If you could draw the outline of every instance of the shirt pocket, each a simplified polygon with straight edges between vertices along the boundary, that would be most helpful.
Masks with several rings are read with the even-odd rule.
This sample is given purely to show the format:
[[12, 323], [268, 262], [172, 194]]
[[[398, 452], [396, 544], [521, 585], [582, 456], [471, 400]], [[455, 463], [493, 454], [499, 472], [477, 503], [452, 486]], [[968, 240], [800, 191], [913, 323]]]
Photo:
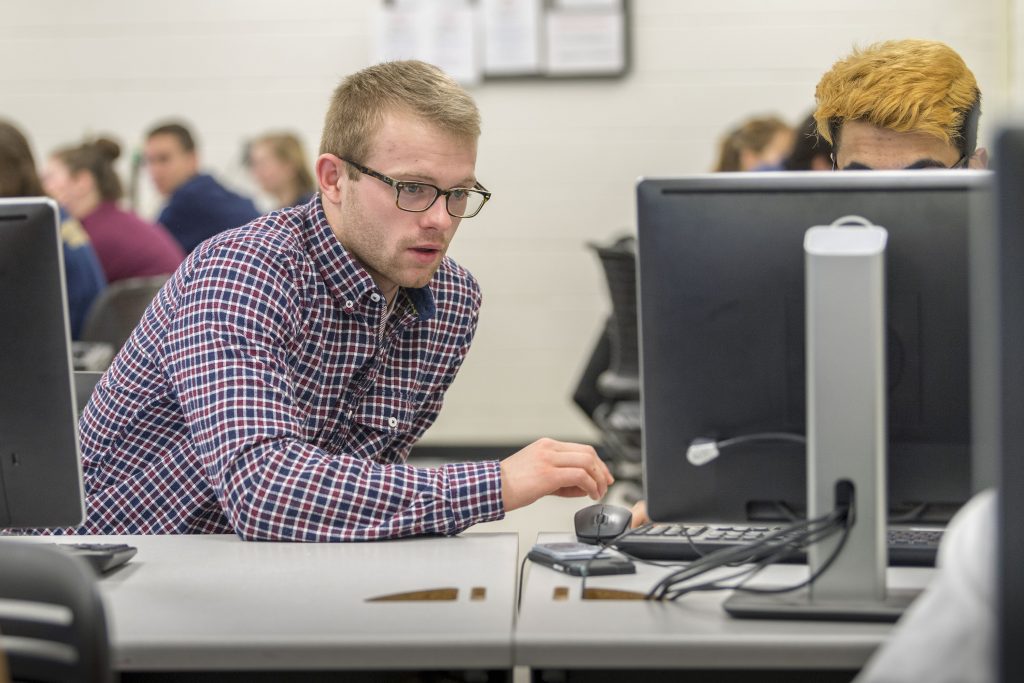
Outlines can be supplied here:
[[413, 409], [410, 392], [382, 387], [377, 387], [369, 391], [351, 411], [351, 420], [353, 427], [364, 435], [379, 443], [378, 448], [372, 449], [376, 452], [365, 454], [370, 457], [377, 456], [396, 437], [411, 430], [415, 413]]

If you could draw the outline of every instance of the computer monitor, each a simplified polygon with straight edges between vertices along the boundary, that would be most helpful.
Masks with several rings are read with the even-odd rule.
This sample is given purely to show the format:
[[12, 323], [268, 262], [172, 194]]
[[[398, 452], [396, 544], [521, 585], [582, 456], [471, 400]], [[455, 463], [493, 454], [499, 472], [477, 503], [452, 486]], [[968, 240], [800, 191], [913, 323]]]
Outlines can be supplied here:
[[972, 242], [972, 324], [975, 330], [973, 361], [976, 460], [992, 470], [982, 485], [998, 485], [999, 492], [997, 541], [996, 590], [999, 680], [1006, 682], [1024, 680], [1024, 651], [1019, 647], [1024, 634], [1024, 580], [1020, 569], [1024, 561], [1024, 407], [1024, 195], [1024, 124], [1002, 130], [994, 146], [997, 202], [994, 221], [984, 223]]
[[638, 267], [643, 415], [643, 459], [645, 492], [651, 517], [660, 521], [779, 521], [805, 514], [806, 488], [805, 446], [794, 441], [754, 441], [722, 450], [720, 456], [703, 466], [689, 463], [686, 448], [697, 439], [722, 439], [767, 433], [804, 434], [806, 418], [805, 353], [804, 234], [811, 226], [826, 225], [845, 215], [859, 215], [888, 230], [887, 267], [888, 469], [890, 521], [945, 522], [971, 495], [967, 254], [969, 204], [973, 196], [990, 192], [990, 173], [968, 171], [722, 174], [642, 180], [638, 185]]
[[0, 470], [0, 528], [33, 528], [78, 526], [84, 520], [84, 503], [71, 358], [62, 246], [56, 203], [46, 199], [0, 199], [0, 314]]

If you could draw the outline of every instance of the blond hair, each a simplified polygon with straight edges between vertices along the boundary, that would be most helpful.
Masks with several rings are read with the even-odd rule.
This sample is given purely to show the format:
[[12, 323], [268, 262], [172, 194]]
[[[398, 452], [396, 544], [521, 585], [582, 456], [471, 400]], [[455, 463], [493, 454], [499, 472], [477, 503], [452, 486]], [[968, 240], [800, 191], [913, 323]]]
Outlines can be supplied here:
[[744, 150], [760, 153], [770, 144], [778, 133], [791, 130], [789, 125], [779, 118], [774, 116], [751, 118], [736, 128], [727, 133], [720, 143], [718, 161], [715, 168], [715, 172], [742, 171], [741, 157]]
[[974, 153], [980, 109], [980, 91], [974, 76], [960, 56], [948, 46], [940, 42], [920, 40], [899, 40], [874, 44], [863, 50], [855, 49], [850, 56], [835, 63], [819, 82], [816, 89], [817, 106], [814, 116], [819, 132], [824, 139], [836, 146], [839, 131], [844, 121], [857, 120], [897, 132], [918, 132], [931, 135], [958, 147], [966, 154]]
[[[480, 133], [480, 116], [476, 104], [468, 93], [449, 76], [436, 67], [420, 61], [410, 60], [380, 63], [346, 77], [335, 91], [326, 115], [320, 148], [320, 154], [331, 154], [360, 163], [368, 156], [373, 139], [387, 113], [404, 112], [410, 113], [457, 137], [476, 140]], [[350, 177], [357, 178], [360, 172], [349, 168]]]
[[262, 144], [267, 146], [275, 158], [282, 162], [292, 169], [294, 174], [293, 179], [297, 193], [300, 198], [311, 194], [316, 191], [316, 184], [312, 176], [301, 141], [295, 134], [288, 132], [270, 132], [254, 139], [251, 144], [255, 145]]

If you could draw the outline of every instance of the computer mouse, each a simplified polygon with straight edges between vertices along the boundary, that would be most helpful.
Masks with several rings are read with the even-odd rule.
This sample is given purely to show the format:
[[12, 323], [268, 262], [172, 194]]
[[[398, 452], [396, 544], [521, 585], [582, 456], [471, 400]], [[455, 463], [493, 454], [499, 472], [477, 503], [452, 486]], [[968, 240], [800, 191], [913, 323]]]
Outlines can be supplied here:
[[574, 519], [576, 536], [579, 541], [590, 543], [609, 542], [629, 529], [632, 517], [631, 511], [622, 507], [600, 503], [591, 505], [576, 512]]

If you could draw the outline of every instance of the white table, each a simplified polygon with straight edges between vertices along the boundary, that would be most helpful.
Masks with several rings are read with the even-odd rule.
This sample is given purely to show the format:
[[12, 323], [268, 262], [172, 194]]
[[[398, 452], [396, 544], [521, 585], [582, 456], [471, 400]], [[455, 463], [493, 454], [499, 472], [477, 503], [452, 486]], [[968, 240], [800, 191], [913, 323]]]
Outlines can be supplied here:
[[[138, 553], [127, 565], [104, 576], [99, 584], [107, 610], [115, 667], [122, 672], [381, 670], [511, 670], [518, 543], [516, 534], [473, 534], [452, 538], [427, 538], [369, 543], [321, 544], [244, 542], [231, 535], [181, 536], [75, 537], [75, 541], [125, 542], [138, 547]], [[455, 601], [367, 602], [369, 597], [441, 587], [459, 588]], [[471, 600], [474, 586], [486, 589], [485, 599]]]
[[[526, 665], [538, 671], [655, 670], [673, 670], [749, 672], [761, 680], [769, 680], [768, 671], [846, 672], [859, 670], [892, 628], [887, 624], [733, 619], [721, 607], [729, 591], [694, 593], [672, 603], [620, 600], [580, 600], [580, 579], [529, 562], [515, 639], [516, 665]], [[601, 587], [646, 592], [669, 570], [638, 564], [637, 574], [589, 578], [586, 587]], [[935, 571], [927, 568], [890, 568], [887, 582], [894, 588], [923, 588]], [[784, 565], [767, 568], [757, 580], [758, 584], [788, 585], [807, 577], [807, 565]], [[540, 534], [538, 543], [572, 540], [567, 534]], [[554, 600], [555, 587], [567, 587], [569, 595], [566, 600]]]

